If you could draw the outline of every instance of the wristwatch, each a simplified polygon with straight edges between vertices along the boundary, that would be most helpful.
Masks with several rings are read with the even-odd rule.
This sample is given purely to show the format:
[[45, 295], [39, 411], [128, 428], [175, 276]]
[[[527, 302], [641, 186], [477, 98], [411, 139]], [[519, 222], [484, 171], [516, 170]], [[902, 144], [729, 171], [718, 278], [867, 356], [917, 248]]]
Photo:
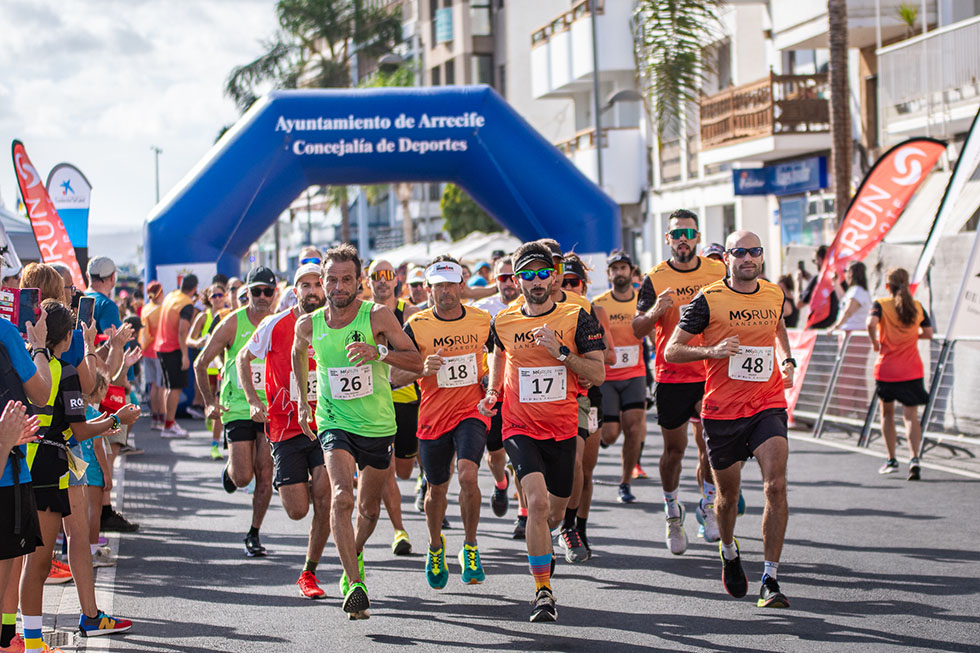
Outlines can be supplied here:
[[121, 422], [120, 418], [115, 414], [110, 414], [109, 416], [112, 421], [112, 426], [111, 428], [115, 430], [120, 428]]
[[389, 355], [389, 350], [386, 346], [382, 344], [376, 345], [378, 352], [378, 360], [382, 361]]
[[782, 366], [788, 363], [792, 364], [794, 368], [798, 368], [798, 366], [797, 362], [794, 357], [789, 357], [782, 362]]
[[559, 361], [564, 362], [569, 355], [571, 354], [571, 350], [567, 346], [563, 345], [559, 349], [559, 354], [557, 358]]
[[32, 359], [39, 353], [43, 352], [48, 360], [50, 361], [52, 357], [49, 349], [45, 347], [39, 347], [33, 349], [31, 353], [31, 357]]

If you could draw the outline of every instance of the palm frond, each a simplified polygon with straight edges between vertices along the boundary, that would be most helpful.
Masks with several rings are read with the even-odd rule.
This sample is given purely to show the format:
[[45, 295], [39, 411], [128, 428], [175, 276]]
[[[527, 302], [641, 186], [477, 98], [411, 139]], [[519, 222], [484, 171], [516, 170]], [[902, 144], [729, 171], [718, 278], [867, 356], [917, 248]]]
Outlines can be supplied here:
[[262, 44], [267, 51], [251, 62], [233, 69], [226, 81], [225, 94], [234, 100], [239, 109], [244, 112], [257, 98], [257, 87], [265, 82], [270, 82], [279, 87], [283, 86], [276, 81], [288, 79], [290, 71], [296, 68], [295, 64], [300, 55], [295, 46], [288, 43], [281, 34], [271, 40]]

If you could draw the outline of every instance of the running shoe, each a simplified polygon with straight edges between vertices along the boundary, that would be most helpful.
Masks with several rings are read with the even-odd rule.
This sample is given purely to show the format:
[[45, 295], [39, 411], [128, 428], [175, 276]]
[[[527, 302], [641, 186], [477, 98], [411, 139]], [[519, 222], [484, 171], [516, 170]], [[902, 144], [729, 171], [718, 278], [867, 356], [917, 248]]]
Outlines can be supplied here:
[[[342, 574], [340, 581], [340, 587], [341, 595], [345, 596], [350, 592], [351, 587], [345, 570]], [[365, 570], [363, 556], [363, 551], [358, 554], [357, 559], [359, 576], [362, 583], [365, 579]]]
[[217, 460], [222, 460], [224, 457], [218, 442], [212, 442], [210, 449], [210, 454], [212, 459]]
[[151, 425], [151, 430], [157, 430], [161, 431], [165, 429], [165, 422], [161, 420], [154, 419]]
[[19, 634], [15, 634], [9, 645], [6, 647], [0, 647], [0, 653], [24, 653], [26, 648], [24, 638]]
[[44, 584], [47, 585], [62, 584], [73, 580], [71, 572], [68, 565], [53, 558], [49, 571], [48, 576], [45, 580]]
[[205, 415], [203, 407], [192, 405], [185, 410], [192, 418], [201, 420], [205, 419]]
[[144, 450], [138, 448], [127, 443], [127, 444], [122, 445], [118, 453], [120, 455], [139, 455], [144, 453]]
[[84, 637], [92, 637], [116, 634], [126, 632], [132, 628], [132, 623], [130, 620], [120, 619], [112, 617], [100, 610], [95, 617], [88, 617], [83, 614], [80, 617], [78, 630], [80, 635]]
[[757, 601], [757, 607], [764, 608], [788, 608], [790, 605], [787, 598], [780, 590], [777, 580], [765, 574], [761, 587], [759, 599]]
[[632, 475], [633, 479], [648, 479], [648, 475], [639, 463], [637, 463], [634, 468]]
[[92, 556], [92, 560], [93, 568], [115, 566], [117, 563], [117, 558], [113, 556], [107, 547], [97, 548], [96, 552]]
[[515, 521], [512, 539], [519, 540], [524, 540], [526, 536], [527, 515], [519, 515]]
[[318, 586], [318, 580], [312, 572], [308, 571], [303, 571], [296, 582], [303, 596], [310, 599], [318, 599], [325, 596], [325, 592]]
[[238, 489], [237, 487], [230, 477], [227, 466], [225, 466], [222, 471], [221, 478], [223, 488], [227, 493], [232, 494]]
[[369, 619], [369, 612], [370, 604], [366, 587], [363, 582], [356, 582], [350, 586], [350, 589], [345, 593], [345, 597], [342, 608], [348, 615], [349, 620]]
[[424, 504], [427, 487], [427, 483], [421, 472], [416, 485], [416, 491], [415, 508], [420, 513], [424, 513]]
[[171, 427], [164, 429], [161, 433], [161, 438], [168, 439], [185, 439], [189, 437], [189, 432], [185, 429], [175, 422]]
[[549, 587], [543, 587], [537, 590], [532, 611], [529, 620], [531, 622], [552, 622], [557, 621], [557, 611], [555, 598]]
[[412, 550], [412, 547], [409, 540], [409, 536], [407, 532], [403, 530], [396, 530], [394, 534], [394, 539], [392, 545], [392, 551], [394, 555], [403, 556], [411, 554]]
[[136, 532], [139, 528], [139, 524], [131, 522], [122, 515], [113, 509], [110, 509], [108, 515], [103, 514], [100, 521], [100, 530], [106, 532]]
[[881, 474], [890, 474], [898, 471], [899, 468], [897, 459], [893, 458], [889, 459], [879, 468], [878, 473]]
[[619, 503], [630, 504], [636, 501], [636, 497], [630, 492], [630, 483], [623, 483], [619, 485], [618, 495], [617, 499]]
[[671, 517], [667, 511], [666, 524], [666, 544], [671, 553], [675, 555], [680, 555], [685, 552], [688, 544], [688, 538], [684, 529], [684, 520], [686, 512], [683, 505], [678, 503], [680, 513], [678, 517]]
[[920, 467], [919, 462], [917, 458], [911, 458], [909, 465], [909, 470], [907, 478], [908, 481], [916, 481], [921, 480], [920, 471]]
[[246, 553], [247, 557], [264, 557], [267, 555], [267, 551], [265, 547], [261, 545], [258, 533], [254, 534], [247, 534], [244, 539]]
[[746, 511], [746, 503], [743, 495], [740, 489], [740, 492], [737, 507], [737, 516], [743, 516]]
[[589, 552], [584, 545], [578, 532], [575, 528], [563, 528], [560, 533], [558, 540], [561, 547], [565, 552], [564, 556], [567, 562], [572, 563], [586, 562], [589, 558]]
[[720, 535], [717, 524], [714, 509], [714, 505], [711, 503], [704, 505], [705, 498], [696, 505], [696, 516], [699, 526], [698, 536], [707, 542], [714, 543], [720, 539]]
[[502, 490], [495, 486], [492, 493], [490, 502], [493, 513], [499, 517], [503, 517], [507, 512], [509, 508], [509, 502], [508, 489], [510, 485], [509, 480], [509, 476], [505, 470], [505, 480], [507, 480], [507, 484]]
[[737, 540], [734, 540], [736, 548], [736, 558], [729, 560], [724, 557], [723, 547], [721, 542], [719, 542], [719, 554], [723, 562], [722, 580], [726, 591], [734, 598], [743, 598], [747, 592], [747, 579], [741, 564], [740, 553], [738, 549], [738, 545]]
[[577, 528], [576, 527], [576, 531], [582, 543], [588, 552], [589, 559], [591, 557], [592, 548], [589, 541], [586, 532]]
[[452, 526], [449, 520], [448, 521], [448, 516], [444, 516], [441, 526], [443, 530], [448, 530], [452, 528]]
[[438, 590], [445, 588], [448, 582], [449, 574], [445, 560], [445, 555], [446, 541], [444, 535], [440, 535], [441, 545], [439, 549], [434, 551], [429, 547], [427, 556], [425, 569], [427, 581], [432, 588]]
[[461, 581], [465, 584], [481, 584], [485, 579], [485, 575], [477, 546], [464, 544], [458, 555], [462, 571]]

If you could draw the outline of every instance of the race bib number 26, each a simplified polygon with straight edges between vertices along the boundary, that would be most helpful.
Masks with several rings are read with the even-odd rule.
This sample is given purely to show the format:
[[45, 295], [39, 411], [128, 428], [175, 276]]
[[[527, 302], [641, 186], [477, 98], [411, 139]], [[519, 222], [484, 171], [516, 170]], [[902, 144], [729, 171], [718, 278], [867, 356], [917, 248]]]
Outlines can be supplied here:
[[373, 377], [371, 365], [366, 365], [358, 367], [328, 368], [329, 387], [332, 399], [337, 400], [349, 400], [361, 398], [373, 394]]

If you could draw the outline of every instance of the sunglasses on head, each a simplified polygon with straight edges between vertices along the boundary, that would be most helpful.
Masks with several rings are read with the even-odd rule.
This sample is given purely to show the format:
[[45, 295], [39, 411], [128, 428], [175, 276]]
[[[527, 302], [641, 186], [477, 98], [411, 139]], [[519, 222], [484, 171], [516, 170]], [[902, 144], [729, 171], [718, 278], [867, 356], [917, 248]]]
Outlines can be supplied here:
[[395, 277], [395, 272], [392, 270], [380, 270], [373, 272], [370, 276], [371, 280], [376, 281], [392, 281]]
[[272, 298], [275, 293], [275, 288], [271, 287], [250, 287], [250, 292], [253, 297], [259, 297], [263, 295], [267, 298]]
[[545, 280], [551, 277], [555, 272], [555, 268], [545, 268], [538, 270], [523, 270], [516, 273], [522, 279], [526, 281], [532, 281], [536, 277], [541, 280]]
[[677, 240], [683, 238], [690, 240], [696, 238], [698, 234], [698, 230], [693, 228], [679, 228], [668, 231], [668, 233], [671, 239]]
[[307, 257], [309, 258], [304, 258], [299, 261], [299, 265], [312, 264], [321, 264], [321, 259], [317, 257]]
[[746, 248], [742, 247], [736, 248], [731, 248], [727, 250], [727, 253], [734, 257], [739, 259], [744, 258], [747, 254], [754, 258], [762, 256], [764, 248], [760, 246], [758, 247], [754, 247]]
[[577, 277], [571, 278], [564, 278], [561, 284], [563, 288], [575, 288], [579, 287], [582, 283], [581, 279]]
[[512, 273], [505, 273], [496, 275], [496, 279], [503, 282], [513, 282], [515, 275]]

